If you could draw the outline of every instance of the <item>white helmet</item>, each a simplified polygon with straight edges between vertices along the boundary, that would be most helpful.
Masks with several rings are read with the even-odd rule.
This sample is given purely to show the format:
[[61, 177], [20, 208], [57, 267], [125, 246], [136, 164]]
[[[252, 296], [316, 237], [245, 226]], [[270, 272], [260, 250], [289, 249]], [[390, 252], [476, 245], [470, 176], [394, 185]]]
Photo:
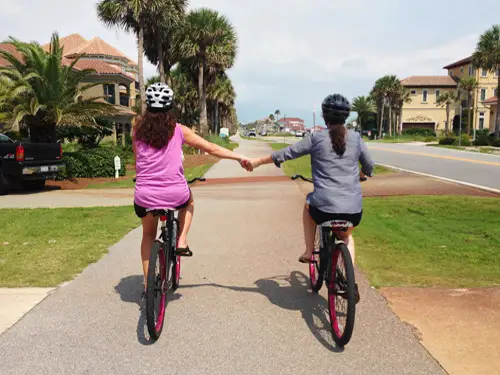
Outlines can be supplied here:
[[158, 82], [151, 85], [147, 88], [146, 93], [146, 103], [148, 108], [157, 109], [162, 109], [166, 110], [171, 108], [173, 104], [173, 100], [174, 96], [173, 90], [167, 85], [163, 83]]

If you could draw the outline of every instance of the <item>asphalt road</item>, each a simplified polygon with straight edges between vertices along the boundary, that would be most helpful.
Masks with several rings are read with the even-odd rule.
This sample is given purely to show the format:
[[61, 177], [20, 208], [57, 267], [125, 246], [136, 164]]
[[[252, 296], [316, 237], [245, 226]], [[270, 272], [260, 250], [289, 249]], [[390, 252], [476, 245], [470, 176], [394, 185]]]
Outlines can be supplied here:
[[[367, 142], [368, 149], [376, 163], [387, 165], [410, 171], [416, 172], [469, 184], [476, 185], [500, 191], [500, 156], [487, 154], [427, 146], [423, 143], [404, 143], [398, 144], [371, 142]], [[286, 137], [285, 143], [295, 143], [302, 138]], [[283, 143], [284, 137], [268, 137], [267, 139]]]
[[[344, 351], [340, 351], [333, 343], [327, 318], [327, 302], [324, 288], [318, 296], [308, 291], [306, 266], [296, 261], [303, 250], [301, 215], [304, 195], [294, 182], [262, 183], [202, 186], [192, 188], [196, 206], [194, 222], [189, 240], [194, 253], [194, 258], [183, 260], [181, 286], [168, 305], [166, 326], [159, 341], [153, 344], [149, 343], [144, 325], [144, 310], [139, 306], [142, 281], [139, 252], [140, 229], [133, 231], [111, 249], [101, 261], [90, 266], [73, 281], [56, 290], [11, 328], [0, 336], [0, 374], [146, 374], [157, 373], [202, 375], [207, 374], [325, 374], [416, 375], [446, 374], [440, 366], [419, 343], [409, 326], [401, 322], [387, 306], [386, 302], [365, 280], [361, 274], [357, 275], [362, 300], [358, 306], [354, 336]], [[238, 163], [216, 165], [212, 173], [229, 177], [240, 176]], [[258, 153], [255, 143], [242, 141], [240, 152], [245, 154]], [[263, 154], [270, 150], [261, 148]]]

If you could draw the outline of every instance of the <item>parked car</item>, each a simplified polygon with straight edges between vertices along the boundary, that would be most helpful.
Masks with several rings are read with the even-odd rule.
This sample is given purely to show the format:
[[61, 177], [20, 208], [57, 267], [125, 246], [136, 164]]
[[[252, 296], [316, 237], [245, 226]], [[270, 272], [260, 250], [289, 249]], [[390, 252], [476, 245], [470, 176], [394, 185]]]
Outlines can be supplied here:
[[295, 136], [298, 137], [304, 137], [304, 132], [300, 130], [298, 130], [295, 132]]
[[260, 136], [267, 136], [267, 132], [265, 131], [261, 131], [260, 134]]
[[254, 130], [250, 130], [249, 132], [248, 130], [248, 135], [246, 136], [251, 137], [256, 137], [256, 131]]
[[55, 177], [60, 172], [66, 169], [62, 159], [62, 145], [59, 143], [44, 143], [18, 142], [11, 139], [4, 134], [0, 134], [0, 193], [6, 194], [10, 185], [20, 185], [26, 189], [35, 189], [39, 190], [43, 189], [47, 178]]

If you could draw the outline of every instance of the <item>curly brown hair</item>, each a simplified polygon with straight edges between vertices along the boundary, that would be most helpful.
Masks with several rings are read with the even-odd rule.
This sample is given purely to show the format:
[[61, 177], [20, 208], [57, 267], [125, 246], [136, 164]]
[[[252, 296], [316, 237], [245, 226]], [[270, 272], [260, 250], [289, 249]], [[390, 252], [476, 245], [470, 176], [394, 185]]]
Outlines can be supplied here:
[[148, 111], [147, 111], [144, 116], [138, 116], [136, 119], [136, 125], [135, 138], [140, 141], [148, 145], [157, 149], [160, 149], [168, 145], [169, 140], [173, 137], [177, 121], [177, 116], [175, 111], [159, 112]]

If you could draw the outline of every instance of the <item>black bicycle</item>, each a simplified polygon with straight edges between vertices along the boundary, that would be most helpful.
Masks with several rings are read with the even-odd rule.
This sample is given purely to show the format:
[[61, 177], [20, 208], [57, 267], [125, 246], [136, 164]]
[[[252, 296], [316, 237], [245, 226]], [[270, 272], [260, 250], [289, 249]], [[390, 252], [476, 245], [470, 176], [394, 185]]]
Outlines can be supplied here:
[[[336, 236], [334, 231], [344, 231], [353, 224], [343, 220], [336, 220], [332, 222], [326, 222], [317, 226], [313, 259], [309, 266], [310, 282], [312, 290], [317, 293], [325, 282], [328, 289], [328, 301], [330, 322], [334, 341], [340, 347], [344, 347], [351, 339], [354, 327], [356, 304], [359, 299], [359, 295], [356, 286], [354, 268], [350, 253], [345, 243]], [[291, 180], [301, 179], [312, 183], [313, 181], [300, 175], [294, 175]], [[359, 179], [364, 182], [367, 178], [363, 176]]]
[[[155, 216], [159, 216], [161, 225], [159, 237], [153, 244], [150, 255], [145, 296], [146, 314], [146, 321], [149, 334], [154, 341], [158, 340], [162, 332], [168, 300], [167, 295], [169, 291], [174, 292], [179, 286], [181, 266], [181, 260], [180, 256], [176, 254], [178, 235], [179, 222], [175, 214], [177, 210], [167, 208], [163, 209], [148, 211]], [[197, 181], [207, 181], [203, 178], [195, 178], [187, 182], [191, 184]]]

